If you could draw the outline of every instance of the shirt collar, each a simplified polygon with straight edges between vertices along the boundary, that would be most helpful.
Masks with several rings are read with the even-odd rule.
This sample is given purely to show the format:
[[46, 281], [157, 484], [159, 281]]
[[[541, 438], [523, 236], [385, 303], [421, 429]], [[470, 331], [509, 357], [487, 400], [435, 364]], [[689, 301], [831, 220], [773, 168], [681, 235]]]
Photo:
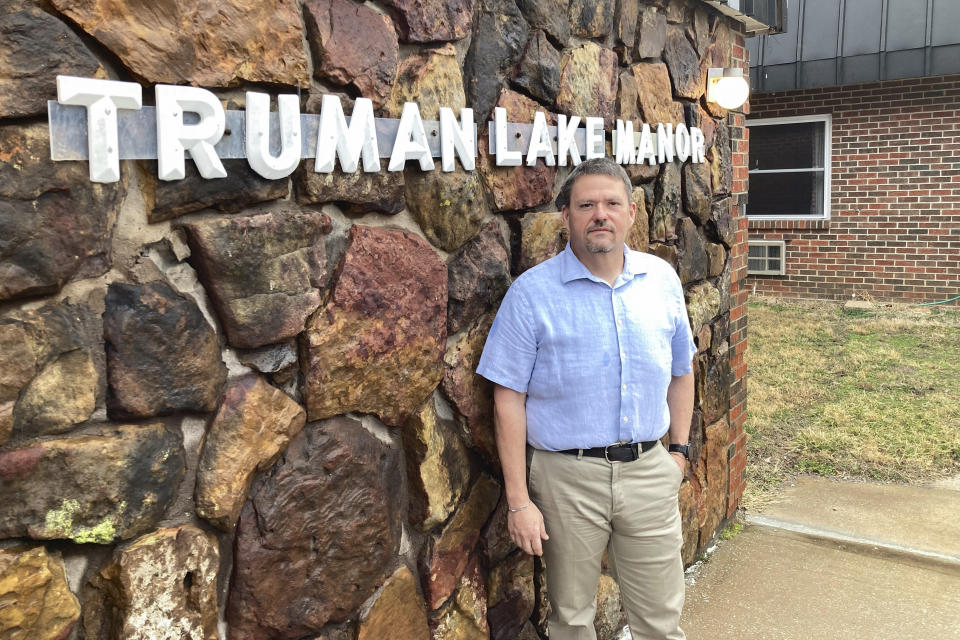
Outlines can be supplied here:
[[[579, 279], [587, 279], [599, 282], [605, 282], [592, 274], [586, 266], [577, 258], [568, 242], [564, 251], [560, 254], [561, 266], [561, 279], [564, 284]], [[646, 273], [647, 269], [637, 254], [630, 250], [624, 243], [623, 248], [625, 257], [624, 266], [618, 281], [625, 282], [638, 275]]]

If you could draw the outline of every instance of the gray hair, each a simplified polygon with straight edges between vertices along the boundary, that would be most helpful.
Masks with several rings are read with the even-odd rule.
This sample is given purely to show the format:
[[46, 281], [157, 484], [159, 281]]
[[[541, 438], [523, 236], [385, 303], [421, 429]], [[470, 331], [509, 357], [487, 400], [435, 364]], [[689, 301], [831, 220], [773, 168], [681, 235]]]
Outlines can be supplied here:
[[560, 189], [555, 201], [556, 208], [561, 211], [564, 206], [569, 205], [571, 191], [576, 180], [585, 175], [603, 175], [622, 180], [628, 201], [632, 198], [633, 187], [629, 177], [623, 168], [611, 158], [605, 156], [594, 158], [584, 161], [575, 167], [568, 175]]

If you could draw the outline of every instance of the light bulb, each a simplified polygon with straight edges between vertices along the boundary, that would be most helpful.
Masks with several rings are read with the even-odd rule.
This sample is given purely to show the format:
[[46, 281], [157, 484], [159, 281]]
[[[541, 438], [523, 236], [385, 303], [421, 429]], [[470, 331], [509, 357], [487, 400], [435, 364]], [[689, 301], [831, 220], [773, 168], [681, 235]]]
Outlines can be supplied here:
[[707, 100], [715, 103], [726, 109], [735, 109], [739, 107], [749, 98], [749, 88], [746, 78], [744, 78], [742, 69], [724, 69], [714, 68], [708, 70], [708, 77]]

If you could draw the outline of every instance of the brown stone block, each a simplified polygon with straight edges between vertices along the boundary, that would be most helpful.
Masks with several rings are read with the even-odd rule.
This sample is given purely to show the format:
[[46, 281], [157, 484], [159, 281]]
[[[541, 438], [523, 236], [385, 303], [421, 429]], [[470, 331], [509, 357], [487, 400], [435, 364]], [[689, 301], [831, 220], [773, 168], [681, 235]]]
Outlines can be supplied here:
[[723, 245], [714, 243], [706, 242], [705, 247], [708, 256], [709, 264], [708, 277], [714, 277], [722, 274], [726, 263], [727, 252]]
[[466, 171], [458, 166], [453, 172], [422, 171], [419, 166], [411, 166], [405, 172], [405, 194], [407, 206], [431, 243], [448, 252], [454, 251], [478, 232], [488, 212], [483, 183], [478, 171]]
[[353, 411], [377, 414], [386, 425], [399, 426], [420, 406], [442, 378], [442, 359], [446, 337], [447, 267], [425, 240], [410, 232], [357, 225], [351, 228], [348, 246], [327, 304], [313, 315], [302, 338], [306, 405], [311, 421]]
[[494, 316], [493, 312], [481, 319], [470, 329], [449, 346], [444, 356], [444, 371], [441, 388], [461, 417], [468, 444], [479, 452], [492, 465], [499, 466], [499, 462], [494, 435], [492, 394], [493, 384], [475, 372]]
[[710, 321], [720, 313], [721, 295], [718, 289], [707, 281], [690, 288], [686, 293], [687, 310], [693, 332], [698, 333], [703, 324]]
[[357, 640], [382, 640], [388, 638], [403, 640], [425, 639], [429, 637], [429, 631], [424, 603], [417, 590], [416, 578], [406, 566], [402, 566], [394, 572], [377, 598], [365, 615], [361, 617], [358, 629]]
[[534, 608], [534, 587], [533, 583], [534, 565], [533, 556], [518, 551], [492, 569], [487, 581], [488, 621], [492, 640], [514, 640], [528, 622]]
[[519, 223], [519, 229], [514, 233], [519, 233], [520, 247], [519, 261], [516, 271], [517, 275], [564, 250], [568, 239], [568, 233], [559, 212], [527, 213], [521, 217]]
[[399, 66], [396, 80], [384, 109], [386, 116], [400, 118], [404, 103], [413, 102], [418, 104], [421, 117], [425, 120], [439, 120], [439, 107], [449, 107], [457, 116], [466, 105], [464, 94], [463, 77], [456, 55], [456, 50], [450, 43], [437, 48], [422, 50], [402, 61]]
[[431, 640], [489, 640], [490, 632], [487, 622], [487, 599], [483, 574], [476, 559], [472, 559], [460, 578], [455, 596], [430, 617]]
[[226, 390], [218, 411], [211, 421], [204, 439], [197, 467], [197, 481], [195, 491], [196, 513], [224, 531], [231, 532], [239, 516], [255, 472], [263, 470], [272, 465], [290, 441], [304, 427], [306, 415], [304, 410], [291, 398], [256, 375], [247, 375], [232, 381]]
[[728, 472], [727, 448], [729, 437], [729, 427], [726, 419], [722, 419], [706, 427], [704, 449], [706, 480], [702, 495], [702, 507], [699, 515], [700, 525], [699, 546], [704, 546], [710, 541], [720, 523], [725, 518], [727, 510]]
[[614, 10], [614, 0], [571, 0], [568, 9], [572, 35], [587, 38], [594, 38], [605, 37], [613, 30]]
[[470, 31], [473, 14], [473, 0], [385, 0], [387, 5], [394, 10], [402, 37], [404, 42], [419, 43], [458, 40], [466, 36]]
[[693, 46], [687, 38], [683, 27], [670, 25], [667, 29], [664, 57], [672, 80], [674, 95], [682, 98], [697, 99], [705, 92], [705, 69], [701, 67], [699, 56]]
[[160, 529], [114, 551], [112, 562], [93, 577], [87, 590], [84, 609], [84, 630], [87, 638], [141, 637], [146, 638], [189, 638], [197, 640], [216, 640], [218, 636], [217, 575], [219, 568], [219, 555], [216, 537], [189, 524], [176, 528]]
[[681, 171], [680, 164], [676, 161], [662, 165], [655, 189], [655, 202], [651, 216], [649, 231], [651, 241], [668, 241], [675, 238], [677, 221], [682, 215], [681, 188]]
[[568, 18], [569, 4], [568, 0], [517, 0], [517, 5], [531, 28], [544, 30], [552, 40], [562, 47], [567, 46], [570, 36], [570, 22]]
[[603, 48], [591, 42], [587, 42], [579, 47], [564, 52], [561, 62], [561, 71], [560, 84], [556, 101], [558, 111], [570, 115], [577, 115], [583, 117], [602, 117], [606, 128], [613, 127], [614, 113], [618, 82], [618, 62], [616, 54], [610, 49]]
[[683, 122], [683, 111], [681, 105], [673, 100], [669, 73], [666, 65], [660, 62], [650, 63], [642, 62], [636, 64], [631, 68], [634, 74], [637, 88], [640, 107], [645, 122], [650, 123], [654, 131], [656, 123], [674, 123]]
[[339, 85], [349, 85], [363, 97], [371, 99], [375, 109], [381, 107], [388, 98], [398, 70], [399, 50], [397, 35], [390, 19], [367, 6], [346, 0], [306, 0], [303, 4], [304, 22], [307, 28], [308, 42], [314, 58], [314, 76], [320, 79], [327, 79]]
[[560, 52], [550, 42], [545, 31], [537, 29], [528, 41], [511, 83], [551, 109], [555, 103], [560, 82], [561, 64]]
[[732, 188], [733, 180], [733, 171], [728, 127], [722, 120], [718, 125], [714, 145], [707, 151], [706, 158], [711, 167], [711, 182], [714, 194], [729, 194]]
[[649, 252], [653, 254], [667, 262], [676, 270], [679, 262], [677, 247], [674, 245], [669, 245], [661, 243], [651, 243], [649, 250]]
[[69, 636], [81, 613], [80, 603], [70, 590], [66, 576], [64, 564], [59, 554], [48, 554], [43, 546], [0, 549], [0, 636], [7, 640], [60, 640]]
[[492, 220], [483, 227], [481, 231], [448, 258], [448, 301], [447, 324], [448, 335], [452, 335], [469, 326], [482, 315], [495, 310], [510, 284], [510, 258], [498, 220]]
[[594, 620], [594, 628], [598, 639], [602, 638], [611, 640], [617, 636], [626, 624], [626, 617], [623, 611], [619, 587], [613, 577], [605, 573], [600, 576], [598, 587], [597, 602], [597, 609]]
[[700, 163], [688, 162], [683, 166], [682, 177], [682, 188], [684, 209], [688, 215], [696, 219], [699, 225], [703, 225], [708, 221], [710, 214], [712, 194], [711, 187], [711, 167], [707, 162]]
[[309, 84], [300, 13], [295, 0], [223, 0], [213, 3], [184, 0], [161, 0], [146, 11], [136, 3], [115, 3], [108, 0], [50, 0], [54, 7], [73, 21], [118, 57], [126, 67], [149, 83], [182, 84], [187, 81], [203, 87], [221, 87], [234, 86], [242, 82], [263, 82], [305, 87]]
[[[535, 28], [542, 28], [552, 34], [550, 19], [559, 20], [555, 14], [562, 15], [562, 24], [566, 27], [566, 3], [559, 0], [522, 0], [518, 3], [511, 0], [478, 0], [475, 9], [475, 26], [463, 67], [468, 102], [473, 109], [481, 131], [485, 130], [485, 124], [500, 94], [505, 79], [512, 76], [530, 38], [531, 29], [521, 12], [531, 9], [537, 14], [548, 7], [556, 12], [545, 21], [536, 20]], [[532, 21], [538, 17], [533, 14]]]
[[696, 559], [699, 539], [699, 523], [694, 481], [689, 479], [681, 485], [678, 499], [681, 516], [683, 535], [683, 542], [681, 550], [682, 561], [685, 566], [692, 564]]
[[626, 239], [627, 246], [636, 251], [647, 252], [649, 245], [649, 221], [645, 193], [642, 188], [638, 187], [633, 189], [632, 197], [637, 206], [635, 219], [634, 223], [628, 232]]
[[319, 173], [314, 171], [314, 160], [308, 159], [303, 161], [294, 174], [294, 184], [297, 203], [303, 204], [314, 204], [335, 203], [349, 215], [361, 215], [373, 211], [391, 215], [398, 213], [406, 207], [404, 188], [404, 171], [388, 172], [382, 164], [382, 171], [375, 173], [368, 173], [359, 168], [354, 173], [344, 173], [338, 165], [331, 173]]
[[704, 241], [694, 221], [687, 216], [680, 219], [677, 229], [678, 233], [679, 265], [678, 270], [681, 281], [685, 284], [704, 279], [708, 276], [709, 268], [709, 259], [705, 247]]
[[629, 64], [632, 60], [635, 47], [641, 6], [640, 2], [634, 2], [627, 0], [621, 0], [616, 3], [615, 18], [615, 28], [616, 44], [614, 48], [619, 57], [621, 64]]
[[666, 30], [667, 22], [665, 14], [650, 6], [645, 6], [640, 9], [639, 20], [635, 42], [634, 59], [641, 59], [660, 58], [663, 52], [666, 40]]

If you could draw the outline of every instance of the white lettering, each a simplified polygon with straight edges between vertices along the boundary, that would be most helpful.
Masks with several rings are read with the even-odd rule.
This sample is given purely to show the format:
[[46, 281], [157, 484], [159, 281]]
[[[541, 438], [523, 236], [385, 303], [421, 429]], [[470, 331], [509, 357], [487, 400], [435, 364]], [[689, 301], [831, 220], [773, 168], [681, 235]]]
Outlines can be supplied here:
[[495, 107], [494, 112], [495, 136], [495, 144], [496, 166], [520, 166], [522, 163], [522, 153], [517, 150], [509, 150], [508, 145], [509, 141], [507, 129], [507, 116], [506, 109], [501, 107]]
[[[225, 114], [219, 99], [210, 91], [195, 87], [184, 87], [158, 84], [155, 88], [157, 121], [158, 176], [163, 181], [177, 180], [185, 177], [185, 152], [189, 152], [201, 176], [208, 179], [226, 177], [227, 173], [213, 147], [221, 138], [225, 129]], [[189, 125], [184, 123], [183, 112], [191, 112], [199, 115], [199, 122]]]
[[576, 116], [571, 117], [568, 123], [566, 114], [558, 114], [558, 123], [557, 127], [558, 133], [557, 149], [559, 166], [567, 166], [567, 158], [569, 154], [573, 166], [578, 166], [581, 162], [581, 156], [575, 140], [575, 134], [580, 122], [580, 117]]
[[256, 92], [246, 92], [245, 130], [246, 128], [245, 148], [248, 162], [252, 169], [265, 178], [270, 179], [281, 179], [291, 174], [299, 164], [301, 156], [301, 137], [299, 99], [295, 94], [280, 94], [277, 99], [281, 150], [277, 158], [270, 154], [270, 98], [268, 94]]
[[133, 83], [64, 76], [57, 76], [58, 101], [63, 104], [85, 106], [87, 113], [89, 174], [91, 182], [110, 183], [119, 181], [119, 150], [117, 116], [117, 109], [140, 109], [142, 105], [142, 89], [139, 84]]
[[535, 166], [538, 157], [543, 156], [546, 166], [555, 166], [556, 162], [553, 153], [553, 149], [545, 116], [543, 112], [537, 111], [534, 118], [526, 160], [527, 166]]
[[422, 119], [417, 104], [406, 102], [403, 108], [396, 138], [388, 166], [388, 171], [394, 172], [403, 170], [407, 160], [418, 160], [421, 170], [426, 171], [435, 169]]
[[465, 108], [461, 110], [461, 118], [459, 127], [451, 108], [441, 107], [440, 113], [441, 161], [441, 167], [444, 172], [451, 172], [455, 169], [454, 156], [455, 150], [464, 169], [470, 171], [475, 170], [475, 160], [473, 151], [476, 147], [473, 109]]
[[665, 127], [662, 123], [658, 123], [657, 128], [657, 163], [672, 162], [674, 158], [673, 125], [668, 123]]
[[640, 138], [637, 151], [637, 155], [638, 163], [645, 159], [647, 160], [649, 165], [652, 166], [657, 164], [653, 143], [651, 131], [649, 124], [644, 123], [641, 129]]
[[691, 127], [690, 131], [691, 143], [691, 161], [695, 163], [701, 163], [705, 162], [705, 140], [704, 135], [701, 129], [696, 127]]
[[603, 127], [603, 119], [596, 117], [587, 117], [585, 120], [586, 136], [585, 147], [585, 155], [586, 159], [605, 157], [605, 133]]
[[341, 170], [346, 173], [354, 173], [362, 156], [364, 172], [378, 172], [380, 168], [379, 154], [372, 100], [364, 98], [356, 99], [349, 126], [346, 121], [339, 97], [325, 94], [322, 98], [314, 167], [316, 173], [329, 173], [333, 171], [336, 158], [339, 158]]
[[690, 139], [690, 135], [685, 124], [679, 123], [676, 127], [674, 141], [675, 141], [676, 153], [677, 157], [680, 162], [685, 162], [690, 155], [691, 150]]
[[616, 135], [614, 140], [615, 152], [615, 161], [620, 164], [636, 164], [636, 149], [635, 134], [632, 121], [626, 121], [625, 124], [622, 120], [616, 119]]

